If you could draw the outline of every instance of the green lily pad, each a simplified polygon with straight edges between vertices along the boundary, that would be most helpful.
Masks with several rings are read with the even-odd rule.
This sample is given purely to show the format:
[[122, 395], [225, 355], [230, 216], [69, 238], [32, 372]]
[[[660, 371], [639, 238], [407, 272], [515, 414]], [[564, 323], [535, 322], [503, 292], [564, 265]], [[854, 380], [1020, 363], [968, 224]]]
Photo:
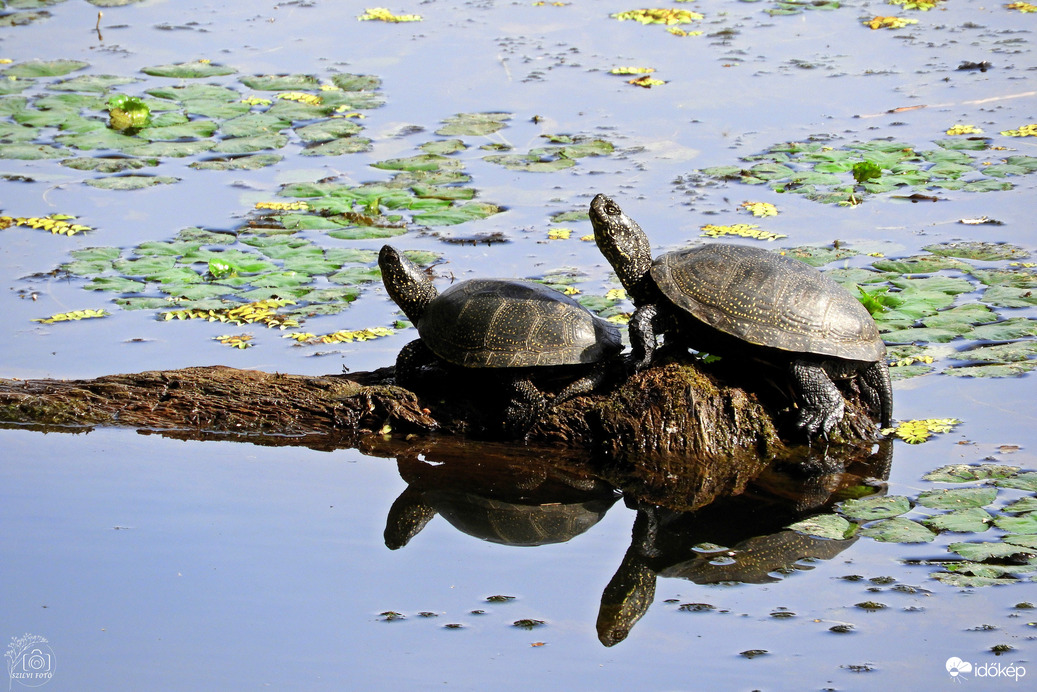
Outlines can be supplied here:
[[972, 331], [974, 325], [994, 322], [997, 318], [997, 314], [986, 306], [978, 303], [968, 303], [940, 311], [936, 314], [922, 319], [922, 323], [929, 328], [944, 329], [962, 334]]
[[220, 124], [220, 132], [227, 137], [239, 137], [256, 136], [279, 133], [290, 126], [290, 121], [265, 113], [248, 113], [225, 121]]
[[1032, 356], [1037, 355], [1037, 341], [1027, 340], [995, 345], [977, 347], [953, 353], [948, 356], [953, 359], [986, 363], [999, 363], [1020, 362], [1028, 360]]
[[30, 144], [16, 144], [5, 144], [0, 147], [0, 159], [31, 160], [53, 159], [65, 157], [68, 153], [51, 145]]
[[1012, 584], [1018, 581], [1016, 578], [999, 578], [984, 576], [978, 576], [954, 572], [937, 572], [931, 575], [945, 585], [962, 588], [971, 588], [987, 586]]
[[89, 63], [76, 60], [59, 59], [47, 61], [36, 60], [13, 64], [1, 73], [6, 77], [22, 79], [61, 76], [89, 67]]
[[447, 155], [463, 151], [467, 148], [463, 141], [459, 139], [451, 139], [447, 140], [435, 141], [423, 144], [419, 147], [422, 151], [428, 154], [443, 155]]
[[939, 468], [924, 475], [922, 479], [930, 481], [952, 483], [959, 483], [995, 479], [1009, 479], [1017, 475], [1020, 470], [1020, 467], [993, 464], [970, 465], [966, 464], [953, 464]]
[[1030, 269], [1016, 270], [1003, 269], [997, 270], [982, 270], [974, 269], [970, 273], [981, 282], [989, 286], [1005, 286], [1030, 289], [1037, 288], [1037, 273]]
[[847, 500], [840, 505], [839, 510], [841, 514], [850, 518], [867, 521], [898, 516], [911, 510], [911, 504], [908, 498], [901, 496], [877, 496]]
[[899, 259], [889, 259], [885, 258], [876, 260], [872, 265], [877, 269], [887, 272], [894, 272], [900, 274], [931, 273], [946, 269], [969, 270], [972, 266], [955, 258], [930, 254], [913, 256]]
[[145, 290], [146, 286], [144, 282], [118, 277], [103, 276], [94, 278], [84, 286], [88, 290], [98, 290], [115, 292], [125, 294], [131, 294], [141, 292]]
[[460, 161], [439, 155], [431, 154], [422, 154], [410, 157], [389, 159], [371, 164], [372, 167], [387, 170], [410, 171], [434, 171], [444, 169], [456, 169], [462, 166]]
[[351, 136], [344, 138], [308, 145], [299, 153], [304, 156], [337, 156], [370, 151], [372, 147], [371, 139], [363, 137]]
[[137, 136], [149, 141], [176, 141], [184, 139], [208, 138], [216, 131], [218, 126], [215, 122], [206, 120], [195, 120], [193, 121], [162, 126], [154, 126], [141, 129]]
[[443, 126], [436, 130], [436, 134], [444, 136], [485, 136], [498, 131], [506, 126], [507, 121], [512, 118], [512, 114], [500, 112], [488, 112], [484, 113], [461, 113], [444, 120]]
[[552, 172], [573, 167], [577, 164], [573, 159], [561, 157], [544, 156], [539, 154], [530, 153], [528, 154], [512, 154], [490, 155], [482, 158], [487, 162], [503, 166], [510, 170], [533, 172]]
[[1031, 549], [1001, 542], [963, 542], [950, 544], [948, 549], [966, 559], [971, 561], [982, 562], [988, 560], [1002, 560], [1015, 556], [1024, 555], [1027, 559], [1037, 556], [1037, 552]]
[[346, 118], [332, 118], [294, 129], [296, 134], [303, 142], [325, 142], [354, 135], [363, 129], [360, 125]]
[[1025, 513], [1019, 516], [999, 516], [994, 520], [994, 524], [999, 528], [1005, 531], [1016, 534], [1025, 534], [1030, 535], [1037, 534], [1037, 514], [1031, 513]]
[[975, 328], [970, 336], [978, 340], [999, 341], [1006, 341], [1031, 336], [1037, 336], [1037, 320], [1022, 317], [1006, 319], [998, 323], [983, 325]]
[[318, 89], [320, 85], [318, 79], [311, 75], [294, 74], [296, 75], [258, 75], [241, 77], [240, 81], [249, 88], [259, 91], [305, 91]]
[[1010, 478], [1004, 478], [1000, 479], [995, 483], [1000, 487], [1013, 488], [1033, 492], [1037, 492], [1037, 472], [1026, 472]]
[[844, 518], [836, 514], [821, 514], [795, 523], [786, 528], [808, 535], [837, 540], [851, 537], [857, 531], [858, 525], [848, 521]]
[[452, 225], [463, 223], [468, 221], [486, 218], [504, 210], [494, 204], [475, 202], [468, 203], [443, 209], [415, 214], [413, 218], [414, 222], [431, 226]]
[[271, 149], [278, 149], [284, 147], [288, 141], [288, 136], [272, 133], [260, 135], [228, 138], [220, 141], [212, 150], [223, 154], [246, 154]]
[[1027, 497], [1016, 501], [1002, 508], [1002, 512], [1006, 513], [1027, 512], [1037, 511], [1037, 497]]
[[917, 501], [920, 505], [935, 509], [947, 509], [978, 508], [992, 503], [996, 498], [997, 492], [996, 488], [987, 487], [979, 488], [960, 488], [927, 490], [920, 494]]
[[970, 507], [963, 509], [958, 509], [945, 514], [934, 516], [923, 520], [923, 524], [933, 530], [961, 533], [981, 533], [989, 528], [992, 517], [987, 511], [979, 507]]
[[882, 339], [888, 344], [946, 343], [960, 336], [958, 332], [949, 329], [916, 327], [912, 328], [893, 330], [882, 334]]
[[1019, 288], [1007, 286], [988, 286], [980, 299], [985, 303], [997, 307], [1021, 308], [1037, 305], [1037, 292], [1029, 288]]
[[84, 157], [61, 160], [61, 165], [77, 170], [92, 171], [109, 174], [155, 166], [159, 163], [157, 159], [102, 157], [92, 158]]
[[136, 190], [162, 184], [171, 184], [179, 182], [179, 178], [164, 176], [124, 175], [90, 179], [83, 182], [95, 188], [110, 190]]
[[895, 517], [888, 519], [883, 519], [860, 529], [860, 534], [882, 542], [911, 543], [923, 543], [935, 540], [936, 534], [918, 522], [901, 517]]
[[951, 242], [927, 246], [923, 249], [936, 255], [986, 261], [1011, 260], [1017, 260], [1029, 257], [1030, 253], [1023, 248], [1006, 243], [998, 243], [977, 241], [969, 242]]
[[215, 141], [202, 139], [190, 141], [153, 141], [141, 146], [123, 149], [127, 154], [140, 157], [174, 157], [179, 158], [192, 156], [212, 150], [216, 145]]
[[194, 79], [228, 75], [237, 72], [232, 68], [199, 61], [182, 63], [169, 64], [147, 67], [140, 69], [144, 73], [152, 76], [188, 79]]
[[110, 75], [84, 75], [57, 82], [46, 88], [56, 91], [102, 93], [114, 87], [135, 83], [140, 80], [135, 78]]
[[190, 167], [199, 170], [255, 170], [277, 164], [284, 158], [279, 154], [255, 154], [251, 155], [215, 158], [191, 163]]
[[223, 86], [208, 84], [191, 83], [191, 84], [158, 87], [147, 89], [145, 93], [156, 98], [170, 100], [187, 105], [196, 102], [219, 102], [223, 103], [239, 101], [242, 97], [239, 92]]

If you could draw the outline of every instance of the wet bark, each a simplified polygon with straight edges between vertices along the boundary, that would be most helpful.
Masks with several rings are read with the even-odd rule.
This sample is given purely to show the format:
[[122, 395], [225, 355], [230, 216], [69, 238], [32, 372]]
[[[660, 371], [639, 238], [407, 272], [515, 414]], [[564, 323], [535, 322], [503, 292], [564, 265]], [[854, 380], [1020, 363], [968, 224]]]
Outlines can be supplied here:
[[[393, 385], [393, 368], [339, 375], [303, 376], [212, 366], [105, 376], [90, 380], [0, 380], [0, 423], [41, 427], [121, 426], [186, 438], [241, 436], [255, 443], [304, 445], [316, 448], [384, 447], [385, 440], [451, 436], [492, 438], [499, 435], [500, 405], [485, 380], [451, 381], [418, 393]], [[530, 429], [525, 444], [580, 452], [649, 478], [663, 478], [696, 467], [688, 482], [711, 494], [736, 492], [774, 460], [795, 455], [797, 450], [781, 436], [781, 397], [769, 401], [754, 392], [722, 380], [692, 362], [670, 362], [554, 407]], [[876, 425], [852, 396], [844, 419], [835, 432], [838, 438], [870, 448]]]

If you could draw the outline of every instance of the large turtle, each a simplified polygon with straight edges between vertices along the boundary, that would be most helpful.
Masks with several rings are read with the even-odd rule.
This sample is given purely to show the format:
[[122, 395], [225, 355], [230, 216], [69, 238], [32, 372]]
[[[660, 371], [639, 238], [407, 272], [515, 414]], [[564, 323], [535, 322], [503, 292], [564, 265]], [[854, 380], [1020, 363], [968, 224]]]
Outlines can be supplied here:
[[547, 399], [534, 382], [534, 378], [548, 373], [565, 375], [569, 383], [554, 398], [555, 404], [595, 388], [607, 373], [605, 362], [623, 349], [617, 326], [592, 314], [575, 300], [539, 283], [517, 280], [475, 279], [460, 282], [439, 293], [428, 275], [394, 248], [386, 244], [379, 253], [379, 265], [387, 292], [417, 328], [420, 338], [406, 345], [397, 357], [396, 379], [405, 386], [418, 380], [424, 367], [447, 364], [473, 370], [484, 369], [500, 381], [510, 402], [504, 413], [504, 429], [515, 432], [528, 428], [547, 407]]
[[610, 198], [599, 193], [589, 205], [596, 243], [616, 272], [636, 308], [629, 325], [634, 369], [641, 370], [651, 362], [659, 332], [676, 342], [721, 356], [739, 351], [786, 368], [800, 404], [797, 426], [808, 436], [827, 433], [844, 415], [844, 400], [832, 380], [856, 377], [865, 401], [885, 426], [891, 425], [892, 395], [885, 346], [867, 309], [851, 293], [821, 272], [795, 259], [753, 247], [716, 242], [662, 255], [653, 261], [649, 240], [640, 227]]

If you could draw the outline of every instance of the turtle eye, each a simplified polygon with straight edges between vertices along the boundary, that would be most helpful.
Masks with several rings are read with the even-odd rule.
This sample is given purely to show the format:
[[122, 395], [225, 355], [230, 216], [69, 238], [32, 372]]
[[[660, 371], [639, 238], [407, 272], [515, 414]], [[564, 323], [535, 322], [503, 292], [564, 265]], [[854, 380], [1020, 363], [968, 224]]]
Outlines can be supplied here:
[[606, 213], [610, 215], [620, 215], [621, 211], [618, 206], [614, 202], [610, 201], [606, 203], [605, 208]]

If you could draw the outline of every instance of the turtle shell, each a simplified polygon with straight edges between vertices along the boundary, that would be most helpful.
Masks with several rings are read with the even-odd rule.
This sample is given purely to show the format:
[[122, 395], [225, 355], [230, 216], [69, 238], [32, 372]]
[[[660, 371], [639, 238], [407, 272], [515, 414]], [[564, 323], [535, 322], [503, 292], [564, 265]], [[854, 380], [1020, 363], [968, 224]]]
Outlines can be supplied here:
[[661, 292], [676, 306], [717, 330], [752, 344], [788, 351], [862, 361], [878, 361], [884, 357], [885, 348], [873, 319], [860, 301], [838, 283], [803, 262], [758, 248], [729, 244], [709, 244], [690, 249], [664, 254], [653, 263], [650, 273]]
[[613, 324], [594, 315], [573, 299], [539, 283], [515, 280], [476, 280], [462, 282], [446, 289], [429, 304], [416, 325], [419, 335], [427, 347], [440, 358], [457, 365], [476, 368], [493, 368], [571, 365], [596, 362], [621, 351], [622, 343], [618, 328]]

